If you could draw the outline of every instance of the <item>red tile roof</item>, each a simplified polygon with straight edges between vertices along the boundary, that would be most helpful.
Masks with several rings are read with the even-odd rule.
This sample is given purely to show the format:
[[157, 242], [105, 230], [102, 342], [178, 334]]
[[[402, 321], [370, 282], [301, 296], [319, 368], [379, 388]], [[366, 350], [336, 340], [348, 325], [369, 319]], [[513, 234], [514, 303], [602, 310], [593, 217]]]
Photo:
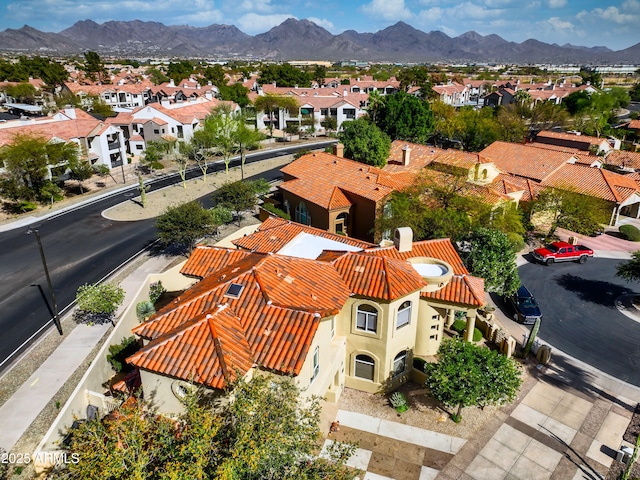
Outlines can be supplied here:
[[366, 251], [367, 254], [373, 255], [384, 256], [390, 258], [405, 260], [414, 257], [427, 257], [440, 259], [450, 264], [455, 274], [469, 274], [460, 257], [449, 239], [445, 238], [443, 239], [426, 240], [413, 243], [411, 251], [400, 252], [393, 246], [376, 248]]
[[260, 253], [273, 253], [278, 252], [302, 232], [326, 238], [352, 246], [364, 249], [377, 246], [374, 244], [341, 235], [334, 234], [323, 230], [275, 217], [270, 217], [263, 222], [255, 233], [245, 236], [233, 241], [236, 246], [243, 249]]
[[604, 142], [608, 144], [607, 139], [582, 135], [578, 135], [564, 132], [542, 131], [537, 134], [536, 141], [548, 143], [557, 140], [567, 141], [572, 143], [575, 148], [579, 148], [583, 150], [588, 150], [591, 145], [598, 146], [602, 145]]
[[637, 192], [637, 186], [633, 179], [604, 169], [588, 167], [583, 165], [575, 164], [567, 164], [545, 180], [542, 185], [573, 191], [618, 203], [622, 202]]
[[[388, 185], [393, 182], [393, 178], [378, 168], [344, 158], [325, 153], [311, 153], [303, 156], [282, 168], [282, 172], [295, 178], [281, 183], [280, 188], [319, 206], [326, 209], [330, 208], [336, 187], [344, 193], [347, 198], [351, 194], [373, 201], [378, 201], [383, 199], [393, 191], [394, 187]], [[346, 205], [343, 199], [338, 205]]]
[[[420, 171], [426, 166], [430, 164], [437, 157], [446, 153], [448, 151], [435, 147], [398, 140], [392, 141], [392, 143], [387, 165], [382, 169], [388, 173], [406, 172], [408, 171], [416, 173]], [[410, 148], [410, 161], [408, 166], [402, 166], [402, 160], [403, 150], [406, 146]]]
[[608, 153], [604, 159], [604, 163], [608, 165], [612, 165], [624, 168], [630, 168], [636, 170], [640, 169], [640, 152], [635, 152], [619, 150], [613, 150]]
[[468, 275], [454, 275], [450, 281], [443, 288], [433, 292], [422, 292], [420, 296], [449, 303], [458, 303], [478, 307], [483, 306], [486, 302], [484, 288], [484, 279]]
[[510, 174], [532, 179], [538, 181], [542, 181], [562, 166], [572, 160], [572, 154], [551, 149], [537, 148], [508, 142], [496, 141], [480, 152], [480, 156], [483, 160], [492, 162], [502, 171]]
[[408, 262], [400, 261], [382, 256], [377, 256], [365, 254], [350, 253], [342, 256], [333, 262], [336, 268], [354, 294], [387, 301], [399, 298], [424, 287], [424, 281], [418, 273]]
[[212, 388], [223, 389], [236, 378], [238, 372], [245, 374], [254, 366], [254, 359], [240, 319], [225, 306], [220, 306], [210, 314], [204, 314], [185, 322], [173, 331], [152, 341], [132, 356], [127, 358], [127, 362], [140, 368], [167, 375], [176, 378], [192, 381]]

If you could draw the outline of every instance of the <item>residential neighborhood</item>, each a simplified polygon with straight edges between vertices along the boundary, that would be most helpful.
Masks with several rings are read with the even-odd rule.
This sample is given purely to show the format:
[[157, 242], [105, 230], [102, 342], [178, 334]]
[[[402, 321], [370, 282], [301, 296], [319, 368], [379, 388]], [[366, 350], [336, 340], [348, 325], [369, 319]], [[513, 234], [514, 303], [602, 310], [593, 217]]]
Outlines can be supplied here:
[[[158, 471], [187, 478], [488, 479], [618, 478], [637, 473], [640, 378], [636, 367], [640, 317], [637, 286], [640, 275], [640, 165], [637, 74], [618, 73], [611, 83], [633, 74], [636, 86], [609, 84], [591, 67], [569, 74], [514, 64], [495, 75], [493, 65], [378, 64], [371, 62], [152, 60], [108, 58], [88, 50], [80, 60], [23, 56], [0, 62], [7, 80], [0, 83], [0, 235], [6, 284], [0, 291], [8, 320], [1, 369], [0, 413], [7, 422], [0, 435], [1, 478], [160, 478]], [[534, 250], [556, 248], [589, 250], [573, 262], [537, 262]], [[45, 63], [60, 76], [16, 81]]]

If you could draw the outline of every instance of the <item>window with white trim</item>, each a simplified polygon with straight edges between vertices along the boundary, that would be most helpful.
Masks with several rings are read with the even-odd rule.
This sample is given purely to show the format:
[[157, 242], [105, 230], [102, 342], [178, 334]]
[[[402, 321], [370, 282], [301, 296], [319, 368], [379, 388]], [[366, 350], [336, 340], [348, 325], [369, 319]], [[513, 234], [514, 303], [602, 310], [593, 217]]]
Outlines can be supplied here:
[[311, 379], [310, 383], [312, 383], [318, 375], [320, 366], [319, 363], [319, 346], [316, 346], [313, 357], [313, 362]]
[[375, 362], [369, 355], [360, 354], [356, 355], [354, 363], [354, 376], [356, 377], [374, 381], [374, 376]]
[[411, 305], [412, 307], [411, 301], [404, 301], [400, 306], [398, 310], [397, 317], [397, 328], [400, 328], [410, 323], [411, 313]]
[[403, 351], [398, 353], [394, 359], [393, 364], [393, 376], [398, 376], [406, 371], [406, 365], [407, 351]]
[[366, 304], [362, 304], [357, 307], [356, 314], [356, 328], [360, 330], [373, 333], [377, 333], [377, 324], [378, 312], [376, 308], [371, 305]]

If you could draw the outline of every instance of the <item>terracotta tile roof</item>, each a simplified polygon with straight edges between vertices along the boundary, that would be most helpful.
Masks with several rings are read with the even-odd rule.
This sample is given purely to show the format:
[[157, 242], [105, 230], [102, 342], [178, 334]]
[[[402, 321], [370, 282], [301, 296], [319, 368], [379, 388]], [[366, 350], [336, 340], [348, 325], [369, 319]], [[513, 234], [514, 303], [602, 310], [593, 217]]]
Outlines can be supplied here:
[[445, 238], [445, 239], [426, 240], [413, 243], [411, 250], [406, 252], [399, 252], [394, 246], [374, 248], [366, 251], [366, 254], [404, 260], [414, 257], [428, 257], [440, 259], [450, 264], [453, 269], [454, 274], [460, 275], [469, 273], [455, 249], [450, 240]]
[[[436, 147], [419, 144], [398, 140], [392, 142], [387, 164], [382, 170], [390, 173], [405, 172], [409, 171], [416, 173], [420, 171], [426, 166], [430, 164], [433, 160], [447, 151]], [[410, 154], [410, 162], [408, 166], [402, 166], [402, 150], [406, 145], [411, 149]]]
[[[221, 304], [225, 304], [240, 320], [241, 326], [256, 364], [264, 368], [288, 374], [299, 374], [321, 317], [338, 311], [344, 304], [350, 292], [335, 269], [330, 264], [289, 257], [253, 254], [203, 279], [145, 322], [131, 330], [143, 338], [154, 339], [173, 332], [184, 324], [214, 311]], [[227, 291], [231, 283], [243, 286], [237, 297], [229, 296]], [[297, 305], [279, 306], [289, 301], [295, 301]]]
[[618, 203], [622, 202], [637, 192], [637, 186], [634, 181], [626, 176], [615, 173], [604, 169], [587, 167], [583, 165], [573, 164], [575, 165], [567, 164], [544, 181], [542, 185], [563, 189], [567, 189], [606, 200]]
[[347, 253], [333, 262], [336, 268], [354, 294], [376, 299], [391, 300], [404, 296], [423, 287], [425, 282], [415, 269], [407, 262], [398, 259], [388, 258], [384, 255], [378, 256], [356, 253]]
[[254, 366], [253, 355], [240, 320], [232, 311], [224, 306], [220, 306], [210, 314], [205, 314], [185, 322], [173, 331], [152, 341], [132, 356], [127, 358], [127, 362], [140, 368], [219, 389], [224, 388], [237, 377], [237, 373], [245, 374]]
[[203, 278], [225, 267], [251, 255], [249, 252], [242, 250], [234, 250], [222, 248], [198, 246], [193, 251], [189, 258], [189, 260], [182, 268], [180, 272], [184, 275]]
[[629, 122], [626, 128], [638, 130], [640, 130], [640, 119], [634, 119]]
[[478, 153], [466, 152], [455, 149], [449, 149], [436, 156], [431, 163], [431, 168], [439, 168], [435, 165], [439, 164], [444, 166], [455, 167], [465, 170], [465, 174], [478, 163], [482, 163]]
[[433, 292], [421, 292], [421, 297], [437, 300], [449, 303], [456, 303], [478, 307], [483, 306], [486, 302], [484, 288], [484, 279], [468, 275], [454, 275], [448, 284], [441, 289]]
[[523, 191], [521, 201], [527, 202], [533, 200], [543, 188], [539, 183], [526, 178], [502, 173], [496, 177], [492, 183], [492, 187], [496, 190], [504, 194], [508, 194], [516, 192]]
[[12, 143], [16, 135], [31, 135], [43, 137], [47, 140], [57, 138], [68, 142], [74, 139], [85, 138], [92, 135], [95, 135], [94, 131], [100, 128], [101, 122], [96, 119], [88, 120], [82, 119], [78, 120], [68, 119], [70, 120], [51, 121], [25, 125], [16, 124], [16, 125], [0, 129], [0, 146]]
[[[303, 156], [281, 169], [282, 172], [296, 178], [281, 183], [280, 188], [308, 201], [329, 210], [335, 187], [339, 188], [347, 197], [351, 194], [373, 201], [382, 200], [392, 192], [393, 188], [389, 186], [389, 177], [378, 168], [326, 153], [311, 153]], [[382, 182], [378, 180], [382, 177]]]
[[334, 267], [330, 264], [313, 260], [277, 255], [269, 255], [260, 265], [255, 268], [255, 277], [268, 303], [285, 308], [314, 312], [321, 312], [323, 317], [329, 315], [338, 313], [351, 293]]
[[510, 174], [532, 179], [538, 181], [542, 181], [562, 166], [572, 160], [572, 154], [550, 149], [537, 148], [520, 144], [498, 141], [496, 141], [480, 152], [480, 158], [486, 161], [492, 162], [502, 171]]
[[570, 147], [544, 143], [540, 142], [532, 142], [524, 145], [531, 147], [547, 149], [559, 151], [567, 153], [576, 154], [583, 154], [585, 150]]
[[584, 150], [589, 150], [590, 145], [599, 146], [604, 143], [608, 144], [607, 139], [594, 137], [583, 135], [577, 135], [563, 132], [545, 131], [540, 131], [535, 139], [539, 142], [549, 143], [555, 140], [567, 141], [574, 145], [575, 147]]
[[351, 207], [352, 203], [338, 187], [334, 187], [333, 192], [329, 201], [328, 209], [332, 210], [335, 209], [347, 208]]
[[348, 237], [341, 235], [337, 235], [323, 230], [275, 217], [270, 217], [263, 222], [255, 233], [245, 236], [233, 241], [236, 246], [243, 249], [260, 253], [273, 253], [278, 252], [302, 232], [326, 238], [352, 246], [364, 249], [377, 246], [371, 243]]
[[613, 150], [608, 153], [604, 159], [604, 163], [608, 165], [612, 165], [624, 168], [631, 168], [635, 170], [640, 169], [640, 152], [635, 152], [619, 150]]

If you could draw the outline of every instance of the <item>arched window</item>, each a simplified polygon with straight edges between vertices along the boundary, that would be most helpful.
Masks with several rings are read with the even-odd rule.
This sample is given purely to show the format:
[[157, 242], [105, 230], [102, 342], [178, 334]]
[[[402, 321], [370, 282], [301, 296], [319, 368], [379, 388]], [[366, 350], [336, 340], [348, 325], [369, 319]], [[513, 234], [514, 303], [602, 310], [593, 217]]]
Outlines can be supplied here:
[[348, 214], [344, 212], [337, 215], [335, 225], [335, 232], [338, 233], [346, 233], [346, 229]]
[[407, 352], [402, 350], [394, 359], [393, 364], [393, 376], [399, 375], [405, 372], [406, 368], [406, 362]]
[[378, 312], [376, 308], [371, 305], [366, 304], [362, 304], [357, 307], [356, 314], [356, 328], [367, 332], [376, 333], [377, 331], [377, 324]]
[[397, 328], [399, 328], [409, 324], [411, 317], [411, 310], [412, 306], [411, 301], [404, 301], [400, 306], [398, 310], [397, 317]]
[[306, 225], [311, 225], [311, 216], [307, 209], [305, 202], [301, 201], [297, 206], [295, 210], [295, 218], [296, 222]]
[[374, 380], [375, 361], [368, 355], [360, 354], [355, 357], [354, 368], [354, 376], [360, 378], [366, 379], [372, 381]]

